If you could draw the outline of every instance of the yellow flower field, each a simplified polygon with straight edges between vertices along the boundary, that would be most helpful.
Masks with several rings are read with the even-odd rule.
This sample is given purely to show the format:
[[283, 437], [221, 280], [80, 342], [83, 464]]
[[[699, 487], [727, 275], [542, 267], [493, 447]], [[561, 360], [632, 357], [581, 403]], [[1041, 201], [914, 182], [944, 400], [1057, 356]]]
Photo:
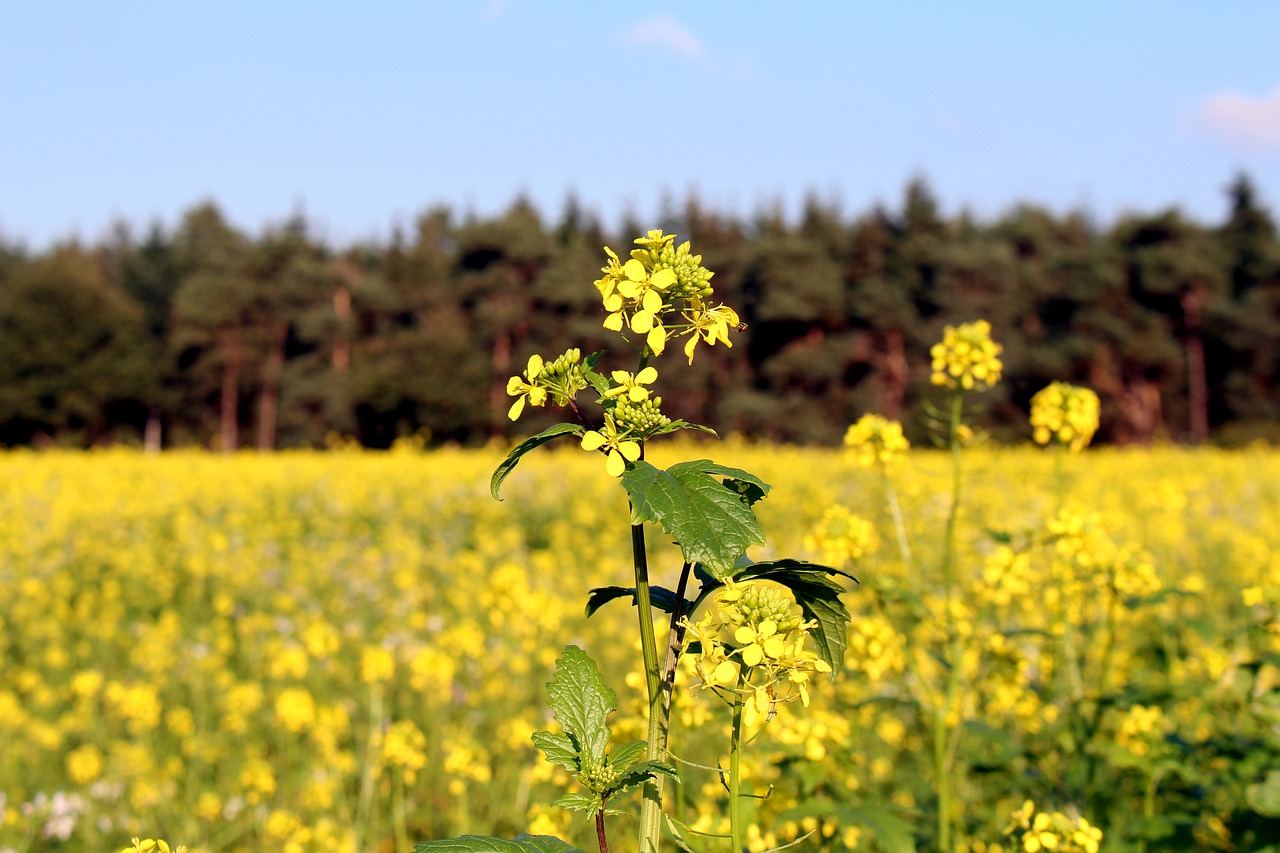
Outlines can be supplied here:
[[[590, 587], [631, 583], [626, 493], [572, 442], [525, 458], [494, 502], [487, 485], [502, 452], [460, 450], [209, 455], [193, 452], [7, 452], [0, 463], [0, 851], [120, 851], [134, 836], [185, 844], [191, 851], [408, 851], [416, 841], [465, 833], [555, 832], [583, 847], [593, 843], [593, 827], [545, 805], [563, 790], [564, 774], [537, 755], [529, 735], [551, 725], [543, 688], [566, 643], [587, 648], [624, 704], [618, 740], [643, 737], [643, 679], [632, 609], [614, 602], [588, 620], [582, 610]], [[757, 799], [749, 843], [759, 851], [816, 829], [803, 848], [873, 847], [889, 838], [883, 819], [930, 837], [934, 793], [929, 731], [939, 714], [960, 732], [951, 762], [964, 851], [1021, 850], [1009, 818], [1028, 800], [1058, 815], [1043, 826], [1102, 827], [1105, 849], [1235, 849], [1275, 827], [1264, 778], [1280, 759], [1280, 452], [1097, 449], [1065, 458], [1060, 492], [1051, 451], [968, 449], [954, 598], [939, 593], [939, 564], [950, 490], [948, 457], [914, 449], [882, 475], [835, 451], [728, 443], [652, 444], [655, 465], [704, 456], [755, 472], [775, 488], [757, 508], [770, 544], [750, 556], [837, 559], [863, 583], [844, 597], [853, 614], [844, 674], [810, 684], [811, 708], [785, 704], [746, 755]], [[708, 698], [679, 690], [671, 742], [677, 759], [705, 764], [722, 755], [728, 719]], [[697, 831], [726, 831], [722, 791], [713, 773], [687, 767], [670, 811]], [[674, 585], [680, 558], [660, 533], [649, 538], [654, 583]], [[949, 696], [937, 648], [953, 641], [960, 651], [959, 689]], [[888, 510], [887, 485], [901, 503], [901, 536]]]

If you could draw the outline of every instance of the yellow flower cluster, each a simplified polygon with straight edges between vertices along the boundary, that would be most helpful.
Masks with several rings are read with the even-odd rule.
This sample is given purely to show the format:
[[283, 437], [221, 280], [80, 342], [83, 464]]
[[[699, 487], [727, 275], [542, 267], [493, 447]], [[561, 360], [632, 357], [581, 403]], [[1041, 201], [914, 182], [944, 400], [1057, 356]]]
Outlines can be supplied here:
[[855, 564], [878, 547], [878, 537], [873, 524], [842, 505], [834, 505], [825, 510], [820, 520], [809, 529], [804, 538], [803, 545], [806, 551], [817, 554], [824, 564], [840, 568]]
[[876, 414], [866, 414], [848, 428], [843, 440], [844, 447], [848, 449], [848, 453], [861, 467], [889, 466], [909, 450], [910, 444], [903, 434], [901, 424]]
[[1002, 351], [1002, 346], [992, 340], [990, 324], [984, 319], [954, 327], [950, 326], [945, 327], [943, 340], [931, 348], [932, 369], [931, 380], [933, 384], [968, 390], [984, 390], [999, 382], [1002, 370], [1002, 363], [999, 357]]
[[1099, 424], [1100, 403], [1097, 394], [1090, 389], [1055, 381], [1038, 392], [1032, 397], [1030, 420], [1035, 442], [1044, 445], [1054, 442], [1067, 446], [1072, 452], [1078, 452], [1088, 445]]
[[518, 419], [527, 401], [530, 406], [543, 407], [549, 398], [558, 406], [568, 406], [579, 391], [585, 389], [588, 384], [583, 372], [580, 349], [572, 348], [549, 363], [545, 363], [541, 356], [536, 354], [530, 357], [523, 375], [510, 377], [507, 387], [507, 395], [518, 397], [508, 411], [508, 418], [513, 421]]
[[1021, 842], [1021, 849], [1027, 853], [1039, 853], [1043, 851], [1054, 851], [1058, 853], [1098, 853], [1103, 835], [1100, 829], [1091, 825], [1084, 817], [1072, 818], [1060, 812], [1037, 812], [1033, 801], [1029, 799], [1012, 816], [1012, 824], [1005, 830], [1006, 834], [1017, 835]]
[[122, 849], [119, 853], [153, 853], [157, 851], [161, 853], [186, 853], [187, 849], [183, 844], [171, 849], [168, 843], [162, 839], [141, 839], [134, 836], [131, 846]]
[[[460, 835], [487, 824], [551, 832], [576, 842], [591, 834], [548, 803], [565, 790], [564, 771], [539, 760], [528, 735], [544, 727], [545, 689], [558, 649], [547, 637], [582, 637], [623, 704], [615, 718], [617, 742], [645, 737], [646, 704], [634, 646], [635, 609], [613, 603], [587, 620], [581, 610], [586, 589], [630, 577], [629, 551], [607, 532], [627, 510], [614, 482], [598, 476], [599, 460], [571, 446], [527, 457], [501, 505], [487, 495], [498, 450], [390, 451], [211, 456], [193, 452], [0, 452], [0, 849], [55, 844], [69, 852], [119, 850], [130, 836], [180, 838], [193, 853], [394, 849], [397, 782], [411, 840]], [[1032, 782], [1015, 763], [1033, 760], [1045, 780], [1080, 778], [1081, 750], [1062, 750], [1083, 708], [1123, 695], [1098, 718], [1099, 781], [1113, 800], [1106, 835], [1123, 838], [1140, 811], [1143, 776], [1172, 755], [1214, 791], [1243, 791], [1239, 766], [1213, 750], [1223, 740], [1266, 744], [1280, 669], [1264, 662], [1280, 652], [1280, 453], [1168, 447], [1062, 455], [1072, 501], [1048, 518], [1055, 461], [1032, 446], [972, 449], [951, 605], [925, 567], [937, 565], [946, 508], [945, 456], [915, 448], [894, 477], [915, 569], [892, 548], [865, 549], [845, 602], [852, 613], [845, 674], [828, 688], [810, 673], [806, 713], [779, 713], [743, 757], [743, 774], [773, 792], [752, 806], [759, 846], [780, 845], [809, 830], [779, 817], [810, 797], [815, 777], [837, 798], [906, 814], [927, 831], [931, 798], [931, 711], [944, 706], [950, 672], [935, 656], [949, 615], [960, 666], [947, 718], [972, 729], [956, 746], [957, 773], [981, 760], [989, 771], [962, 778], [968, 850], [1020, 849], [1024, 831], [1002, 838], [1006, 814], [1027, 798], [1085, 802]], [[841, 450], [734, 444], [731, 458], [775, 487], [762, 507], [771, 544], [753, 557], [801, 553], [819, 507], [840, 504], [884, 534], [878, 472], [840, 465]], [[724, 758], [724, 708], [688, 689], [721, 663], [690, 651], [673, 692], [677, 755], [708, 767]], [[1228, 798], [1189, 804], [1176, 784], [1159, 785], [1156, 812], [1186, 811], [1220, 838], [1240, 815]], [[723, 825], [723, 792], [713, 773], [683, 772], [690, 789], [686, 824], [713, 832]], [[787, 632], [758, 620], [751, 636], [717, 631], [727, 660], [786, 652]], [[657, 466], [691, 458], [702, 448], [658, 442], [645, 451]], [[804, 698], [787, 675], [774, 684], [773, 702]], [[674, 570], [655, 550], [654, 583], [672, 585]], [[1013, 766], [999, 765], [1001, 742], [1018, 744]], [[830, 844], [859, 835], [840, 823]], [[860, 846], [878, 843], [865, 826]], [[986, 529], [1010, 534], [993, 544]]]
[[809, 683], [812, 675], [831, 671], [828, 664], [803, 646], [813, 625], [800, 618], [793, 601], [778, 588], [760, 582], [736, 583], [727, 580], [725, 587], [716, 594], [714, 603], [697, 623], [684, 619], [686, 651], [695, 641], [701, 648], [692, 665], [702, 687], [741, 694], [745, 699], [743, 723], [747, 731], [755, 731], [771, 718], [777, 703], [799, 699], [806, 706], [810, 704]]
[[603, 328], [625, 334], [626, 329], [642, 337], [648, 350], [657, 356], [663, 353], [669, 338], [687, 336], [684, 352], [691, 364], [698, 343], [733, 345], [728, 333], [739, 326], [738, 314], [726, 305], [712, 305], [708, 300], [714, 294], [709, 282], [714, 274], [701, 266], [701, 255], [691, 255], [688, 242], [675, 246], [675, 235], [664, 234], [661, 230], [650, 230], [646, 236], [635, 241], [641, 248], [632, 250], [630, 258], [623, 262], [612, 249], [604, 247], [608, 260], [595, 284], [607, 313]]

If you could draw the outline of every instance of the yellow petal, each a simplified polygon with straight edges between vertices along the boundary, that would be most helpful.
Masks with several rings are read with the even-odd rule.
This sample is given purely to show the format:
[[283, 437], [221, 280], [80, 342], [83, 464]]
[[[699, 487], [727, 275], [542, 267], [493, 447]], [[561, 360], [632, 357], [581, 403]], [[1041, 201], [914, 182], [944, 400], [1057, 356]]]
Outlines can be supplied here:
[[654, 367], [648, 365], [636, 375], [635, 382], [638, 384], [651, 384], [657, 379], [658, 373]]
[[738, 665], [734, 661], [724, 660], [718, 664], [711, 677], [712, 682], [719, 684], [731, 685], [737, 682], [739, 671]]
[[603, 327], [611, 331], [620, 332], [623, 326], [623, 316], [620, 311], [608, 315], [603, 323]]
[[523, 394], [527, 386], [526, 382], [518, 376], [512, 376], [509, 380], [507, 386], [507, 394], [513, 396]]
[[755, 639], [755, 631], [751, 628], [747, 626], [741, 626], [735, 632], [735, 640], [741, 645], [747, 645], [753, 643]]
[[589, 451], [597, 450], [605, 444], [605, 438], [599, 431], [587, 431], [584, 435], [581, 441], [582, 449]]
[[663, 301], [662, 297], [658, 291], [651, 289], [645, 292], [642, 303], [644, 309], [654, 314], [660, 313], [663, 307]]
[[764, 653], [760, 646], [754, 643], [747, 646], [742, 649], [742, 660], [745, 665], [749, 667], [754, 667], [761, 663], [764, 657]]
[[646, 341], [651, 351], [657, 355], [661, 355], [665, 348], [666, 338], [667, 337], [665, 329], [660, 325], [654, 325], [647, 335]]
[[511, 421], [516, 421], [522, 412], [525, 404], [525, 398], [522, 394], [509, 409], [508, 416]]
[[665, 289], [677, 283], [677, 277], [673, 269], [665, 268], [654, 273], [650, 280], [650, 286], [661, 289]]
[[637, 386], [632, 386], [628, 392], [629, 399], [633, 402], [639, 403], [648, 398], [650, 392], [645, 388]]
[[645, 269], [641, 262], [633, 258], [627, 261], [623, 266], [623, 271], [627, 278], [633, 281], [643, 281], [646, 277]]
[[647, 311], [640, 311], [633, 315], [630, 325], [631, 329], [638, 334], [644, 334], [649, 332], [654, 326], [654, 315]]
[[625, 472], [625, 461], [619, 452], [615, 450], [611, 450], [608, 455], [606, 462], [606, 472], [613, 477], [619, 477]]
[[534, 354], [528, 360], [526, 375], [531, 382], [542, 370], [544, 362], [540, 355]]
[[641, 449], [638, 443], [634, 441], [623, 441], [618, 446], [618, 452], [629, 461], [637, 461], [641, 455]]
[[774, 636], [765, 640], [763, 644], [763, 649], [766, 656], [773, 659], [777, 659], [783, 656], [785, 649], [785, 645], [781, 638]]

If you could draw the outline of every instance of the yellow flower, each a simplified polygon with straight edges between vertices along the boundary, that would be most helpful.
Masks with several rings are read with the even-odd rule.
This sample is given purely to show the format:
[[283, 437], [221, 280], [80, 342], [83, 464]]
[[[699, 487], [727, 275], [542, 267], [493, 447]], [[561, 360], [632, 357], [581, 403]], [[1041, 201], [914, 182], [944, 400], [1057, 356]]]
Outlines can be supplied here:
[[1032, 397], [1030, 419], [1035, 442], [1044, 445], [1054, 442], [1067, 446], [1072, 452], [1079, 452], [1090, 442], [1099, 424], [1100, 403], [1097, 394], [1093, 390], [1055, 381], [1038, 392]]
[[633, 375], [625, 371], [612, 371], [612, 377], [616, 385], [604, 393], [607, 397], [626, 395], [631, 402], [637, 403], [646, 400], [650, 394], [650, 390], [642, 386], [654, 384], [658, 376], [656, 369], [650, 366]]
[[513, 421], [517, 420], [522, 412], [527, 400], [533, 406], [543, 406], [547, 398], [547, 389], [533, 384], [542, 370], [544, 362], [540, 355], [535, 354], [529, 357], [523, 380], [520, 376], [512, 376], [509, 380], [507, 387], [507, 394], [518, 398], [510, 408], [508, 414], [509, 419]]
[[601, 429], [586, 432], [581, 441], [581, 448], [588, 451], [604, 450], [607, 456], [606, 463], [606, 472], [613, 477], [619, 477], [624, 473], [627, 461], [635, 462], [641, 457], [641, 448], [639, 442], [621, 436], [612, 415], [604, 414], [605, 424]]
[[713, 346], [718, 341], [723, 343], [728, 348], [733, 347], [729, 335], [729, 330], [738, 328], [740, 324], [739, 316], [732, 308], [722, 305], [709, 309], [695, 301], [689, 311], [685, 312], [685, 319], [690, 323], [691, 333], [684, 350], [690, 364], [693, 360], [697, 344], [702, 340]]
[[990, 338], [991, 326], [986, 320], [980, 320], [957, 327], [949, 326], [945, 328], [943, 341], [931, 347], [932, 369], [931, 381], [937, 385], [968, 390], [985, 390], [1000, 380], [1002, 363], [998, 356], [1003, 351], [1001, 346]]
[[855, 423], [849, 426], [844, 437], [843, 443], [857, 463], [862, 467], [889, 466], [910, 448], [910, 444], [904, 436], [900, 422], [889, 420], [878, 414], [865, 414]]

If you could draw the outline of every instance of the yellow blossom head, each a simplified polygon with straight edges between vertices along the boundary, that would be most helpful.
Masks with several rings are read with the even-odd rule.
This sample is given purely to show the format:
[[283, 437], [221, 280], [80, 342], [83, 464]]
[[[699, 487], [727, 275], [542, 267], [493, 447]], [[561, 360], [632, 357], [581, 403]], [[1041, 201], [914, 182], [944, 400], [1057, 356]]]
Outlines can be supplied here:
[[910, 445], [903, 433], [901, 424], [877, 414], [865, 414], [855, 423], [849, 426], [846, 432], [843, 443], [856, 463], [862, 467], [889, 466], [909, 449]]
[[966, 390], [984, 390], [999, 382], [1003, 365], [999, 357], [1003, 347], [991, 339], [991, 328], [988, 321], [979, 320], [956, 327], [950, 326], [945, 327], [943, 340], [931, 348], [932, 368], [931, 380], [933, 384]]
[[1098, 395], [1090, 389], [1054, 381], [1032, 397], [1030, 420], [1035, 442], [1044, 445], [1055, 443], [1066, 446], [1073, 452], [1079, 452], [1090, 442], [1099, 424], [1100, 405]]

